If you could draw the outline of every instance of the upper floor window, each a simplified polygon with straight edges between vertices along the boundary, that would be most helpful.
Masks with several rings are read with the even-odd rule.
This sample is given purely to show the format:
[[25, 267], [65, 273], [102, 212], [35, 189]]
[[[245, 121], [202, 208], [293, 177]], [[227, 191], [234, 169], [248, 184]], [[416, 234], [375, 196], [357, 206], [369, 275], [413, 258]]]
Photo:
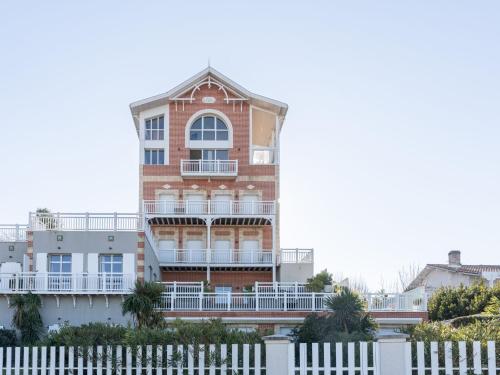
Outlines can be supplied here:
[[71, 255], [67, 254], [53, 254], [55, 255], [50, 255], [49, 260], [49, 272], [54, 273], [70, 273], [71, 271]]
[[147, 119], [145, 122], [145, 140], [164, 140], [164, 115], [153, 118]]
[[149, 165], [163, 165], [164, 163], [164, 150], [162, 149], [145, 149], [144, 160], [144, 164]]
[[229, 133], [228, 128], [224, 121], [217, 117], [212, 115], [205, 115], [195, 120], [191, 126], [190, 131], [190, 141], [227, 141], [229, 137]]
[[110, 254], [108, 255], [101, 255], [99, 263], [99, 272], [104, 273], [123, 273], [123, 256], [116, 254]]

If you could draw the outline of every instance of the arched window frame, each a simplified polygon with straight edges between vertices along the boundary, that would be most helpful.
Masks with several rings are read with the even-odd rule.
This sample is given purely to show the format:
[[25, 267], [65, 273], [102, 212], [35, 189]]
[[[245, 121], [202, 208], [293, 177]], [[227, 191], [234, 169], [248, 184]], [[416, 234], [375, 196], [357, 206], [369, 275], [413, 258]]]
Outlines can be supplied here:
[[[226, 115], [220, 111], [211, 109], [204, 109], [206, 110], [201, 110], [193, 114], [188, 121], [186, 125], [185, 132], [185, 147], [192, 149], [228, 149], [233, 147], [233, 130], [232, 123]], [[212, 115], [219, 118], [224, 122], [227, 127], [228, 131], [228, 140], [191, 140], [190, 135], [191, 127], [195, 121], [199, 118], [203, 116], [208, 116]]]

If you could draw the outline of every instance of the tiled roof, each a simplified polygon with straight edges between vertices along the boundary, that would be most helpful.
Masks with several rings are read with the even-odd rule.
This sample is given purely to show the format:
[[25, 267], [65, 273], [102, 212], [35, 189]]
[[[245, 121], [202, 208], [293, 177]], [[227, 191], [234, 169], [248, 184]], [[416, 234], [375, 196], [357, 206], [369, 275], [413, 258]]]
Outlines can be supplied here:
[[454, 267], [447, 264], [427, 264], [431, 267], [443, 269], [460, 273], [476, 274], [478, 275], [483, 272], [500, 272], [500, 265], [462, 265], [458, 267]]

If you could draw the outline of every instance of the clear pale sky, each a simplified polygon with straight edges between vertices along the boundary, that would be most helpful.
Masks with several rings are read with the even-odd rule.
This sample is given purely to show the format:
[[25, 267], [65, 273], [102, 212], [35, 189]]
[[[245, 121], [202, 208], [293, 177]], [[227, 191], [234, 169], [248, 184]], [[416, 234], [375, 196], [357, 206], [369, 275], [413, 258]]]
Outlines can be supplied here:
[[26, 223], [28, 211], [41, 207], [68, 212], [135, 212], [138, 207], [138, 143], [128, 106], [130, 102], [164, 92], [206, 67], [209, 58], [213, 67], [252, 91], [290, 104], [281, 140], [282, 179], [281, 184], [281, 239], [283, 247], [315, 247], [316, 271], [326, 267], [333, 273], [363, 277], [373, 290], [380, 288], [380, 280], [393, 281], [402, 265], [446, 262], [449, 249], [461, 249], [464, 263], [500, 263], [500, 4], [495, 1], [359, 1], [290, 2], [213, 0], [195, 2], [63, 1], [1, 2], [0, 7], [0, 168], [0, 223]]

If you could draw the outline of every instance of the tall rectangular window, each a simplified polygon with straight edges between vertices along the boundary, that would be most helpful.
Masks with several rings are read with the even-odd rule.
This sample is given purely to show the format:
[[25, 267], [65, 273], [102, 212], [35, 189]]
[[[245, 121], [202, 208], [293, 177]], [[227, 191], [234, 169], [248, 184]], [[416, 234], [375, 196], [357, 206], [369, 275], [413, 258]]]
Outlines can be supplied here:
[[49, 260], [49, 272], [54, 273], [71, 273], [71, 255], [67, 254], [57, 254], [53, 255], [50, 255]]
[[147, 119], [145, 122], [145, 140], [164, 140], [164, 115], [153, 118]]
[[162, 149], [145, 149], [144, 162], [144, 164], [149, 165], [163, 165], [164, 163], [164, 150]]
[[116, 254], [110, 254], [108, 255], [101, 255], [99, 262], [99, 271], [102, 273], [123, 273], [123, 256]]

